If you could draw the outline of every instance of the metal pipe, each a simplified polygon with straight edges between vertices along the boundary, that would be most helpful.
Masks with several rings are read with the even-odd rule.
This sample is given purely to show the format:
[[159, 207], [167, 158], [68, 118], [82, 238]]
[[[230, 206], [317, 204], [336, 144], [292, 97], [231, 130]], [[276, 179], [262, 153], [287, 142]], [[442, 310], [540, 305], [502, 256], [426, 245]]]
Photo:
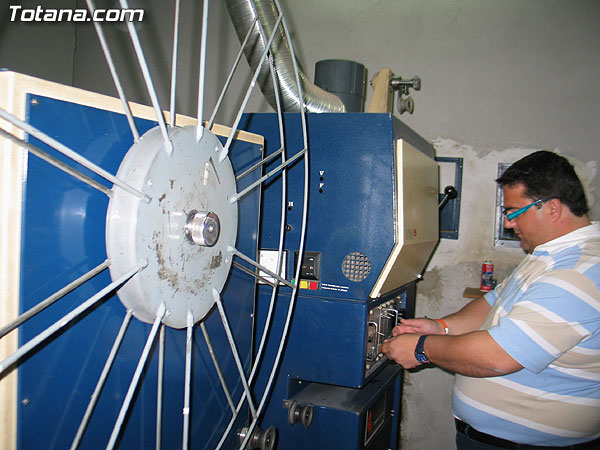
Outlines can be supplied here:
[[[259, 85], [263, 94], [272, 107], [275, 108], [275, 96], [273, 86], [269, 79], [269, 64], [267, 60], [260, 61], [265, 49], [265, 43], [274, 31], [277, 35], [272, 47], [272, 51], [283, 102], [283, 110], [287, 112], [297, 112], [301, 110], [301, 103], [298, 97], [297, 83], [294, 72], [294, 63], [288, 40], [282, 26], [274, 27], [279, 15], [278, 10], [273, 0], [226, 0], [228, 10], [240, 42], [244, 40], [246, 32], [255, 18], [259, 20], [267, 36], [262, 38], [258, 25], [254, 25], [254, 34], [244, 52], [252, 71], [260, 67]], [[344, 104], [338, 97], [321, 89], [309, 81], [303, 72], [299, 70], [301, 90], [307, 112], [345, 112]]]

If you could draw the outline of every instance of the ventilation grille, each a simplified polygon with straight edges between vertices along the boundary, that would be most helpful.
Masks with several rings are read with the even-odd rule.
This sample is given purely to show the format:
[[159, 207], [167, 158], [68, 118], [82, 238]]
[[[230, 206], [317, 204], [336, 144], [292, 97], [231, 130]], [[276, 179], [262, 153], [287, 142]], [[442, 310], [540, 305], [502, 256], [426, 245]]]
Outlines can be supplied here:
[[352, 252], [345, 257], [342, 263], [342, 271], [346, 278], [352, 281], [357, 282], [365, 280], [369, 275], [371, 271], [371, 264], [369, 258], [365, 255], [359, 252]]

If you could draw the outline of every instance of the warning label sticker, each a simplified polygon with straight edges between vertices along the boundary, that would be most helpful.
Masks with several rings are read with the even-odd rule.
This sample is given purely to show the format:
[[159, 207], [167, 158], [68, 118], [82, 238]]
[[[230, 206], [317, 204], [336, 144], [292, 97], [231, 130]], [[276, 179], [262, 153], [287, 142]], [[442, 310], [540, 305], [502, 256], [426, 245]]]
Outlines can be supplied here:
[[329, 290], [333, 291], [344, 292], [344, 293], [348, 292], [349, 288], [348, 286], [343, 286], [331, 284], [322, 283], [321, 285], [321, 289]]

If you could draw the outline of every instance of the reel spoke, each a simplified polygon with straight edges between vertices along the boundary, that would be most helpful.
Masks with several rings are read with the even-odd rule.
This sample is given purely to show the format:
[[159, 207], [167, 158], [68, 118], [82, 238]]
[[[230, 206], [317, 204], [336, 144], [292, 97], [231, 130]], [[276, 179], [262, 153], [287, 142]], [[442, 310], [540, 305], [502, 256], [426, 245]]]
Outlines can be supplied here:
[[234, 415], [236, 414], [236, 410], [229, 390], [226, 383], [224, 376], [211, 340], [208, 331], [204, 322], [200, 322], [200, 327], [204, 337], [210, 355], [214, 365], [225, 394], [229, 405]]
[[0, 338], [3, 337], [54, 303], [104, 270], [110, 265], [110, 260], [105, 260], [105, 261], [77, 279], [28, 310], [8, 324], [0, 329]]
[[219, 97], [214, 108], [211, 116], [206, 127], [207, 129], [211, 129], [217, 114], [219, 110], [226, 93], [231, 83], [234, 74], [238, 66], [244, 51], [252, 34], [253, 29], [256, 23], [257, 23], [257, 19], [255, 18], [252, 23], [246, 34], [243, 42], [230, 72]]
[[[161, 110], [156, 91], [155, 86], [152, 80], [147, 62], [143, 52], [139, 38], [133, 22], [129, 21], [128, 20], [127, 25], [132, 43], [141, 69], [156, 117], [163, 138], [165, 150], [169, 156], [173, 152], [173, 147], [168, 134], [165, 119]], [[119, 0], [120, 4], [123, 9], [129, 9], [128, 0]]]
[[245, 261], [271, 276], [281, 283], [289, 287], [294, 287], [294, 285], [269, 269], [263, 265], [262, 265], [240, 252], [236, 249], [228, 246], [228, 251], [237, 256], [241, 259]]
[[145, 201], [150, 201], [149, 197], [145, 194], [119, 179], [98, 166], [63, 144], [57, 141], [41, 131], [16, 117], [0, 107], [0, 117], [6, 120], [32, 136], [50, 146], [75, 162], [80, 164], [110, 182], [128, 192]]
[[277, 156], [281, 154], [283, 151], [283, 147], [266, 157], [249, 168], [240, 174], [236, 176], [236, 181], [238, 181], [242, 179], [246, 176], [253, 172], [255, 170], [262, 167]]
[[111, 196], [111, 190], [105, 186], [92, 179], [54, 157], [41, 150], [35, 146], [20, 139], [9, 133], [3, 129], [0, 129], [0, 134], [15, 144], [20, 146], [32, 154], [47, 162], [62, 171], [85, 183], [109, 197]]
[[[133, 118], [133, 116], [124, 92], [122, 85], [118, 76], [110, 50], [107, 44], [105, 36], [100, 22], [94, 22], [95, 29], [111, 74], [120, 99], [135, 142], [138, 142], [140, 138], [139, 132]], [[86, 0], [88, 8], [93, 15], [95, 8], [93, 0]]]
[[202, 32], [201, 37], [200, 62], [199, 75], [198, 101], [197, 110], [197, 131], [196, 138], [198, 141], [202, 138], [204, 131], [203, 121], [204, 111], [204, 93], [205, 87], [206, 65], [206, 48], [207, 42], [208, 18], [209, 0], [203, 0]]
[[177, 71], [178, 49], [179, 32], [180, 12], [180, 0], [175, 0], [175, 11], [173, 35], [172, 57], [171, 72], [170, 106], [170, 126], [173, 127], [176, 123], [176, 115], [175, 111], [176, 97]]
[[80, 444], [88, 424], [110, 371], [112, 367], [118, 351], [122, 342], [129, 324], [133, 315], [133, 310], [128, 310], [113, 344], [95, 388], [91, 396], [90, 401], [81, 422], [74, 440], [71, 446], [71, 450], [76, 450]]
[[[255, 72], [244, 97], [242, 104], [238, 110], [238, 114], [232, 127], [229, 135], [223, 149], [220, 159], [222, 160], [226, 158], [243, 113], [249, 100], [251, 93], [257, 82], [261, 67], [269, 51], [271, 45], [275, 36], [275, 32], [270, 38], [267, 46], [261, 57], [259, 65], [255, 71]], [[275, 27], [278, 27], [284, 16], [280, 14], [276, 23]]]
[[187, 319], [186, 350], [184, 384], [184, 397], [183, 420], [183, 438], [182, 449], [185, 450], [189, 448], [189, 433], [190, 411], [191, 382], [192, 364], [192, 352], [193, 336], [194, 318], [192, 312], [188, 310]]
[[157, 334], [161, 321], [166, 309], [163, 304], [159, 309], [156, 317], [139, 360], [128, 390], [124, 400], [116, 422], [107, 445], [107, 449], [112, 449], [114, 448], [130, 405], [144, 368], [149, 354]]
[[166, 326], [163, 323], [160, 328], [159, 339], [158, 369], [157, 384], [157, 400], [156, 423], [156, 450], [161, 450], [162, 446], [162, 425], [163, 403], [164, 377], [165, 343]]
[[244, 266], [236, 261], [234, 261], [232, 265], [236, 267], [247, 274], [253, 277], [257, 280], [259, 280], [263, 282], [272, 286], [275, 286], [276, 284], [275, 282], [266, 278]]
[[306, 149], [303, 149], [290, 158], [289, 159], [272, 170], [238, 193], [230, 198], [230, 202], [236, 202], [261, 184], [268, 179], [280, 172], [295, 161], [306, 153]]
[[18, 350], [0, 362], [0, 378], [7, 369], [40, 344], [61, 330], [77, 317], [92, 307], [97, 303], [102, 300], [111, 292], [126, 282], [146, 266], [146, 263], [140, 263], [120, 278], [107, 286], [82, 304], [47, 328], [18, 349]]
[[243, 385], [245, 394], [246, 394], [252, 417], [258, 417], [250, 391], [248, 381], [246, 378], [237, 347], [234, 340], [221, 299], [220, 294], [215, 290], [213, 290], [213, 296], [217, 305], [221, 320], [227, 336], [229, 344], [237, 366], [240, 379]]

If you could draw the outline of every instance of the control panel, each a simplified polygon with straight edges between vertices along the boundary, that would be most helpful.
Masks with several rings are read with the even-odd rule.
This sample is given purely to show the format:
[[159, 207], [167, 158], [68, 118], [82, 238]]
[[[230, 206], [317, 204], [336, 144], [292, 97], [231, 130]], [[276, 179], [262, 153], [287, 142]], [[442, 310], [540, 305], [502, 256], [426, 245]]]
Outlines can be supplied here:
[[[299, 289], [306, 289], [314, 291], [320, 289], [321, 285], [320, 283], [321, 279], [321, 252], [305, 251], [302, 258], [302, 263], [300, 269], [300, 280]], [[299, 255], [297, 250], [294, 255], [294, 267], [296, 267]]]

